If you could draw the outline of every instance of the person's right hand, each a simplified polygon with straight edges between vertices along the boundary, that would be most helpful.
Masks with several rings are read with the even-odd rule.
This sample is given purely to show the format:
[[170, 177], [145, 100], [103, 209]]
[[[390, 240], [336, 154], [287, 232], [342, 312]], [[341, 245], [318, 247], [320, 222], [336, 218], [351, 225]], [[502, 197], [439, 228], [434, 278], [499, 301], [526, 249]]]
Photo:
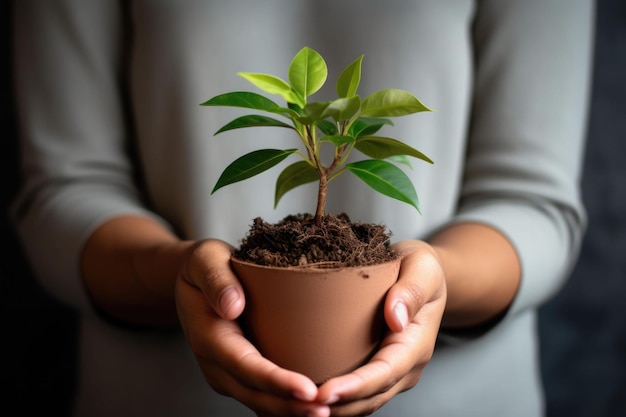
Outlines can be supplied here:
[[304, 375], [281, 368], [263, 357], [245, 337], [236, 319], [242, 314], [245, 304], [244, 290], [230, 267], [230, 258], [233, 248], [225, 242], [217, 240], [203, 240], [192, 246], [189, 250], [176, 282], [176, 303], [179, 320], [186, 337], [208, 384], [218, 393], [235, 398], [260, 415], [285, 416], [328, 416], [330, 411], [328, 406], [312, 402], [317, 396], [317, 386]]

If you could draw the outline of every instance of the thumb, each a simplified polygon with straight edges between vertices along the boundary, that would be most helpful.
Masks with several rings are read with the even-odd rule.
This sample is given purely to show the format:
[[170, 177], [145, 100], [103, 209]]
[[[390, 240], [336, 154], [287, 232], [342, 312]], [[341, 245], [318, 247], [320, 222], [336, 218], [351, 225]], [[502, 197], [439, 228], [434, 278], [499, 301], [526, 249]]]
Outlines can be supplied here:
[[445, 284], [444, 274], [438, 257], [434, 249], [428, 244], [422, 241], [404, 241], [394, 244], [394, 248], [402, 257], [398, 281], [390, 288], [385, 301], [385, 319], [390, 329], [395, 332], [402, 331], [416, 316], [423, 306], [443, 293], [442, 288]]
[[245, 306], [245, 300], [243, 288], [230, 266], [230, 260], [233, 248], [224, 241], [213, 239], [209, 239], [197, 243], [190, 249], [183, 277], [187, 282], [200, 290], [215, 313], [224, 319], [233, 320], [240, 316]]

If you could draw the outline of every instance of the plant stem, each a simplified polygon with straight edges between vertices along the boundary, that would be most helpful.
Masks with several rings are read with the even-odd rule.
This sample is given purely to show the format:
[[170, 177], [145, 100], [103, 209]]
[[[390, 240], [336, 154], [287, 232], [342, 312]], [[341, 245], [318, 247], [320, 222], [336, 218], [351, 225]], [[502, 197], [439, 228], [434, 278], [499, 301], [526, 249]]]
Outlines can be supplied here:
[[327, 194], [328, 184], [328, 177], [324, 174], [320, 176], [318, 191], [317, 206], [315, 216], [315, 220], [316, 224], [321, 225], [323, 218], [325, 214], [325, 207]]
[[315, 217], [316, 224], [320, 225], [325, 214], [325, 208], [328, 186], [329, 181], [333, 173], [346, 157], [347, 157], [346, 152], [347, 145], [345, 144], [339, 147], [336, 151], [334, 159], [331, 165], [327, 168], [324, 167], [321, 162], [317, 153], [315, 155], [314, 161], [317, 167], [320, 179], [319, 182], [317, 206]]

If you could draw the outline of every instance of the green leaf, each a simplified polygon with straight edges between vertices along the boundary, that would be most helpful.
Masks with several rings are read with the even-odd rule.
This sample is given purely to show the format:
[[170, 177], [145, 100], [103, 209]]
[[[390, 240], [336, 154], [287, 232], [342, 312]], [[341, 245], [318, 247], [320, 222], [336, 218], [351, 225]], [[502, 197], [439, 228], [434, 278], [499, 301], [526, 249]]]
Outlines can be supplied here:
[[397, 117], [424, 111], [433, 111], [427, 107], [418, 99], [410, 93], [399, 89], [385, 89], [373, 93], [363, 100], [361, 111], [361, 115], [366, 115], [372, 117]]
[[323, 118], [331, 117], [337, 122], [341, 122], [349, 119], [353, 116], [359, 111], [360, 107], [360, 96], [354, 96], [347, 98], [340, 98], [333, 101], [329, 104], [323, 114]]
[[414, 207], [419, 211], [419, 203], [417, 194], [408, 176], [399, 168], [389, 162], [381, 160], [365, 160], [352, 163], [346, 165], [347, 169], [379, 193], [406, 203]]
[[320, 54], [314, 50], [308, 47], [304, 47], [295, 55], [289, 67], [288, 75], [291, 86], [306, 102], [307, 97], [318, 91], [324, 84], [326, 80], [328, 72], [326, 64], [324, 60]]
[[325, 102], [313, 102], [309, 103], [304, 107], [303, 111], [304, 115], [295, 119], [301, 123], [311, 125], [316, 122], [327, 117], [325, 116], [325, 112], [328, 107], [331, 103], [329, 100]]
[[352, 143], [356, 140], [354, 138], [350, 136], [334, 135], [328, 135], [330, 136], [325, 136], [321, 138], [321, 141], [326, 142], [330, 142], [334, 144], [336, 148], [337, 147], [347, 143]]
[[290, 165], [282, 171], [278, 178], [276, 183], [274, 208], [276, 208], [282, 196], [292, 189], [311, 182], [319, 180], [319, 173], [315, 168], [306, 161], [299, 161]]
[[254, 73], [238, 72], [238, 75], [242, 77], [260, 89], [268, 93], [281, 95], [286, 94], [291, 94], [291, 86], [285, 81], [278, 77], [268, 74]]
[[303, 113], [303, 109], [304, 105], [300, 106], [302, 105], [291, 103], [287, 103], [287, 107], [294, 112], [294, 114], [298, 115], [302, 115]]
[[229, 92], [214, 97], [200, 104], [203, 106], [225, 106], [247, 108], [274, 113], [286, 115], [288, 117], [292, 117], [297, 116], [297, 113], [293, 110], [286, 108], [280, 106], [273, 101], [259, 94], [251, 92]]
[[280, 150], [278, 149], [262, 149], [247, 154], [237, 159], [229, 165], [226, 168], [222, 173], [211, 193], [212, 194], [219, 189], [227, 185], [244, 180], [261, 173], [271, 168], [279, 163], [287, 157], [297, 151], [297, 149]]
[[328, 120], [322, 120], [318, 121], [317, 126], [321, 132], [325, 135], [330, 136], [335, 135], [339, 132], [338, 131], [336, 124]]
[[355, 96], [360, 82], [362, 61], [365, 55], [361, 55], [360, 57], [343, 70], [337, 80], [336, 89], [338, 97], [342, 98]]
[[[226, 106], [247, 108], [279, 115], [289, 120], [277, 120], [272, 117], [253, 115], [242, 116], [223, 126], [216, 133], [242, 128], [263, 126], [284, 127], [294, 129], [306, 147], [307, 156], [300, 154], [297, 149], [264, 149], [248, 153], [229, 164], [220, 176], [211, 193], [227, 185], [252, 177], [273, 167], [293, 153], [298, 153], [304, 160], [290, 165], [282, 171], [277, 180], [275, 194], [275, 208], [286, 192], [300, 185], [319, 180], [319, 172], [329, 169], [322, 164], [315, 166], [314, 161], [319, 163], [321, 150], [330, 144], [337, 146], [331, 167], [336, 168], [331, 179], [345, 171], [351, 172], [379, 193], [409, 204], [419, 210], [418, 198], [410, 179], [397, 165], [404, 164], [410, 167], [410, 158], [416, 158], [432, 163], [428, 157], [416, 149], [398, 140], [377, 135], [384, 125], [393, 125], [389, 118], [431, 110], [410, 93], [399, 89], [386, 89], [375, 92], [362, 100], [357, 93], [361, 81], [362, 63], [365, 56], [360, 56], [343, 70], [336, 81], [337, 98], [332, 101], [308, 102], [309, 97], [322, 88], [328, 75], [326, 63], [320, 54], [311, 48], [304, 47], [293, 57], [288, 69], [288, 82], [274, 75], [257, 73], [238, 73], [263, 92], [281, 96], [287, 102], [283, 107], [263, 96], [249, 92], [231, 92], [214, 97], [201, 104], [205, 106]], [[372, 159], [343, 165], [353, 147]]]
[[238, 74], [263, 91], [281, 96], [286, 102], [296, 104], [300, 106], [304, 106], [304, 102], [303, 97], [299, 96], [291, 87], [289, 84], [280, 78], [269, 74], [251, 73], [239, 72]]
[[293, 129], [294, 128], [290, 125], [282, 122], [272, 118], [260, 115], [248, 115], [237, 118], [225, 125], [216, 132], [215, 135], [227, 131], [241, 128], [254, 127], [260, 127], [264, 126], [273, 127], [284, 127]]
[[392, 156], [403, 155], [411, 156], [422, 160], [432, 164], [434, 162], [421, 152], [407, 144], [395, 139], [376, 136], [364, 136], [357, 139], [355, 146], [355, 148], [369, 157], [377, 159], [385, 159]]
[[368, 135], [372, 135], [379, 131], [384, 125], [389, 125], [393, 126], [393, 122], [389, 119], [379, 118], [360, 117], [354, 121], [350, 127], [349, 132], [352, 136], [356, 137]]
[[387, 159], [406, 166], [411, 169], [413, 169], [413, 167], [410, 160], [409, 159], [406, 155], [396, 155], [388, 158]]

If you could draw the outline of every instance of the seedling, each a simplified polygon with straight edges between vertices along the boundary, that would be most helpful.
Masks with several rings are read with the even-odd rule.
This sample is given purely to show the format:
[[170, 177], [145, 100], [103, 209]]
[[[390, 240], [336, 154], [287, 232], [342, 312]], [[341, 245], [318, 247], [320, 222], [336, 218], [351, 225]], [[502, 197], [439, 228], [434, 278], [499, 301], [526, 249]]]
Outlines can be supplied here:
[[[238, 91], [218, 95], [201, 104], [205, 106], [226, 106], [253, 109], [273, 116], [254, 114], [241, 116], [220, 128], [215, 134], [241, 128], [256, 127], [279, 127], [292, 129], [300, 140], [301, 148], [279, 149], [263, 149], [251, 152], [237, 159], [226, 167], [210, 194], [225, 186], [247, 179], [268, 170], [294, 154], [301, 158], [288, 166], [278, 175], [275, 189], [274, 208], [287, 192], [301, 185], [318, 181], [317, 202], [315, 220], [319, 225], [324, 217], [329, 182], [344, 172], [349, 171], [379, 193], [411, 205], [419, 212], [418, 196], [410, 179], [396, 164], [410, 164], [408, 157], [413, 157], [429, 163], [433, 163], [425, 154], [399, 140], [375, 135], [385, 125], [394, 125], [389, 118], [431, 110], [412, 94], [401, 89], [386, 89], [375, 92], [362, 99], [357, 93], [361, 78], [363, 54], [342, 71], [336, 82], [337, 99], [329, 101], [308, 101], [325, 84], [328, 73], [326, 62], [319, 53], [306, 46], [293, 57], [288, 70], [288, 82], [274, 75], [242, 72], [238, 74], [264, 92], [280, 96], [287, 103], [284, 107], [258, 93]], [[326, 163], [320, 158], [323, 143], [334, 147], [332, 159]], [[349, 156], [355, 149], [370, 159], [347, 163]]]

